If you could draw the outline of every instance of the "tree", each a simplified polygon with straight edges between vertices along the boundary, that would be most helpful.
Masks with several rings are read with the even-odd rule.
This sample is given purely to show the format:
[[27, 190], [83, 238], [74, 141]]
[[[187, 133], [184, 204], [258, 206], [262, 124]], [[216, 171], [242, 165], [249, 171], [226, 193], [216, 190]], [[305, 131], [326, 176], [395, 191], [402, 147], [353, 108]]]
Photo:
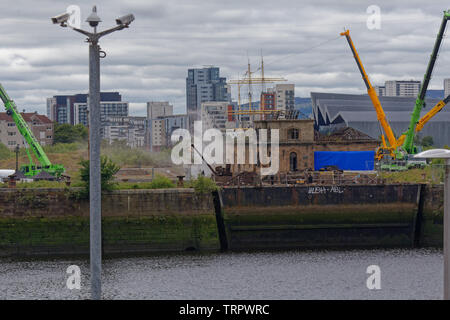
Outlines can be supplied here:
[[[101, 191], [109, 191], [113, 190], [115, 184], [114, 180], [114, 176], [120, 169], [120, 167], [106, 156], [101, 156]], [[81, 165], [80, 172], [80, 176], [83, 183], [86, 194], [86, 196], [89, 192], [89, 187], [90, 165], [90, 160], [81, 160], [79, 164]]]
[[425, 136], [421, 141], [421, 145], [424, 147], [432, 147], [434, 143], [433, 138], [432, 136]]
[[86, 127], [82, 124], [78, 124], [74, 126], [67, 124], [61, 124], [55, 123], [54, 132], [54, 143], [71, 143], [79, 141], [86, 141], [88, 137], [88, 131]]

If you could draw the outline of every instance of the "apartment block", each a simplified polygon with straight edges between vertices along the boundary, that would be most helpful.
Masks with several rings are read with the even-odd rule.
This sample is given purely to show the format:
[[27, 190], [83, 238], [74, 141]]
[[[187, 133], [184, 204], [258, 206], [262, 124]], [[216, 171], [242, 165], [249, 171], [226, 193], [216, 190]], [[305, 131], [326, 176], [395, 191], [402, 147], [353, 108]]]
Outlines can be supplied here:
[[386, 87], [384, 86], [375, 86], [374, 88], [376, 92], [377, 96], [386, 96]]
[[[54, 124], [47, 116], [36, 113], [20, 113], [41, 145], [49, 145], [53, 144], [53, 140]], [[20, 148], [25, 146], [25, 142], [14, 121], [5, 111], [0, 114], [0, 142], [7, 146], [9, 149], [14, 149], [18, 144]]]
[[201, 118], [202, 122], [202, 126], [204, 131], [211, 128], [214, 128], [222, 130], [235, 127], [235, 121], [229, 122], [229, 110], [232, 110], [232, 105], [227, 102], [205, 102], [201, 104], [202, 112], [202, 116]]
[[144, 148], [147, 144], [147, 126], [148, 122], [146, 117], [122, 116], [110, 116], [106, 118], [106, 123], [104, 129], [104, 138], [111, 144], [112, 142], [117, 140], [122, 141], [126, 141], [127, 145], [134, 148]]
[[[80, 123], [88, 127], [88, 94], [75, 94], [73, 95], [58, 95], [47, 99], [47, 117], [52, 121], [62, 124], [66, 123], [74, 125]], [[121, 95], [117, 92], [101, 92], [100, 96], [101, 104], [101, 112], [102, 122], [104, 122], [108, 116], [128, 116], [128, 102], [123, 102]]]
[[295, 85], [293, 84], [276, 84], [274, 90], [276, 95], [275, 100], [276, 98], [276, 106], [277, 110], [293, 110], [295, 107]]
[[444, 97], [448, 97], [446, 96], [450, 95], [450, 79], [444, 79]]
[[147, 102], [147, 118], [151, 119], [155, 119], [159, 117], [173, 115], [173, 105], [166, 101], [150, 101], [152, 102]]
[[388, 96], [398, 96], [413, 97], [417, 96], [420, 90], [421, 84], [421, 82], [412, 80], [408, 81], [403, 81], [394, 80], [390, 81], [386, 81], [385, 84], [385, 95]]

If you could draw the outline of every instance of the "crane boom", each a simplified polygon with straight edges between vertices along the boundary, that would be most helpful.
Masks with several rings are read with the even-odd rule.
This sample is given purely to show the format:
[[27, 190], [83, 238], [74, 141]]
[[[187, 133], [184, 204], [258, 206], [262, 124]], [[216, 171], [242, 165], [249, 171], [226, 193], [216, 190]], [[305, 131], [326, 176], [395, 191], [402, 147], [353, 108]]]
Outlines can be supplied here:
[[415, 106], [411, 115], [410, 123], [407, 131], [405, 134], [405, 139], [402, 148], [407, 154], [415, 153], [415, 148], [413, 142], [416, 130], [416, 126], [418, 123], [420, 115], [424, 102], [425, 97], [431, 77], [432, 73], [438, 54], [445, 30], [448, 19], [450, 19], [450, 10], [444, 12], [443, 17], [438, 34], [437, 35], [433, 49], [423, 80], [420, 90], [415, 103]]
[[[59, 176], [60, 174], [64, 172], [64, 167], [60, 165], [52, 164], [41, 146], [34, 135], [32, 131], [18, 110], [14, 102], [8, 95], [2, 85], [0, 83], [0, 97], [3, 102], [8, 115], [10, 115], [14, 121], [20, 133], [23, 137], [31, 149], [41, 165], [42, 169], [43, 169], [51, 174]], [[25, 173], [31, 175], [36, 174], [40, 170], [36, 170], [36, 166], [31, 163]], [[31, 162], [31, 157], [29, 156]]]
[[448, 95], [445, 99], [440, 101], [430, 110], [418, 121], [415, 130], [416, 133], [420, 132], [425, 124], [440, 111], [441, 111], [450, 100], [450, 95]]
[[[388, 140], [390, 149], [395, 149], [397, 146], [397, 139], [396, 139], [392, 129], [390, 126], [380, 102], [377, 95], [375, 90], [372, 86], [357, 52], [352, 40], [350, 36], [349, 29], [339, 35], [345, 36], [347, 40], [361, 74], [367, 89], [368, 94], [371, 100], [376, 112], [378, 120], [380, 123]], [[385, 141], [383, 136], [381, 140]]]
[[[448, 102], [450, 102], [450, 96], [449, 94], [446, 98], [440, 101], [431, 109], [423, 116], [421, 118], [417, 123], [415, 127], [415, 132], [416, 134], [420, 132], [423, 128], [425, 124], [445, 107]], [[404, 133], [399, 137], [398, 142], [398, 146], [403, 145], [404, 142], [406, 137], [406, 133]]]

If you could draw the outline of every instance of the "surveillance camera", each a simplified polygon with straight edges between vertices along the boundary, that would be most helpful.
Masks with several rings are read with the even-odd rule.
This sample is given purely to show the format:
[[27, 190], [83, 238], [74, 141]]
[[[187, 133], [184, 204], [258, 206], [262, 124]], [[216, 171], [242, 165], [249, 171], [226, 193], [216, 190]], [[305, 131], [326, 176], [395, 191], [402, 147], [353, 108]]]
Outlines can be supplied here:
[[123, 16], [116, 19], [117, 26], [118, 25], [123, 25], [128, 26], [135, 18], [133, 14], [129, 14], [124, 16]]
[[70, 16], [70, 14], [69, 13], [65, 13], [51, 18], [52, 22], [55, 24], [62, 24], [60, 25], [65, 26], [66, 22], [69, 20]]
[[97, 11], [96, 6], [94, 6], [92, 12], [88, 17], [86, 20], [86, 22], [88, 22], [91, 27], [97, 27], [99, 23], [101, 20], [97, 14]]

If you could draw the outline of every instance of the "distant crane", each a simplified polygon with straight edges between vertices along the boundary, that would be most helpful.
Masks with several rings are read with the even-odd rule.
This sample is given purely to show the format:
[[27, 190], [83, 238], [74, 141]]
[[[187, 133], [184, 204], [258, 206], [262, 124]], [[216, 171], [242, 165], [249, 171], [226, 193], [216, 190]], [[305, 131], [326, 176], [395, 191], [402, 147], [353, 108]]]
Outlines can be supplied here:
[[28, 148], [26, 148], [27, 155], [29, 159], [29, 164], [21, 165], [21, 171], [27, 176], [31, 178], [42, 171], [46, 172], [57, 178], [61, 178], [65, 170], [63, 166], [59, 164], [52, 164], [41, 146], [35, 137], [32, 131], [18, 110], [13, 100], [12, 101], [1, 84], [0, 85], [0, 97], [4, 104], [7, 114], [12, 117], [20, 133], [23, 137], [35, 156], [41, 165], [39, 166], [34, 163]]

